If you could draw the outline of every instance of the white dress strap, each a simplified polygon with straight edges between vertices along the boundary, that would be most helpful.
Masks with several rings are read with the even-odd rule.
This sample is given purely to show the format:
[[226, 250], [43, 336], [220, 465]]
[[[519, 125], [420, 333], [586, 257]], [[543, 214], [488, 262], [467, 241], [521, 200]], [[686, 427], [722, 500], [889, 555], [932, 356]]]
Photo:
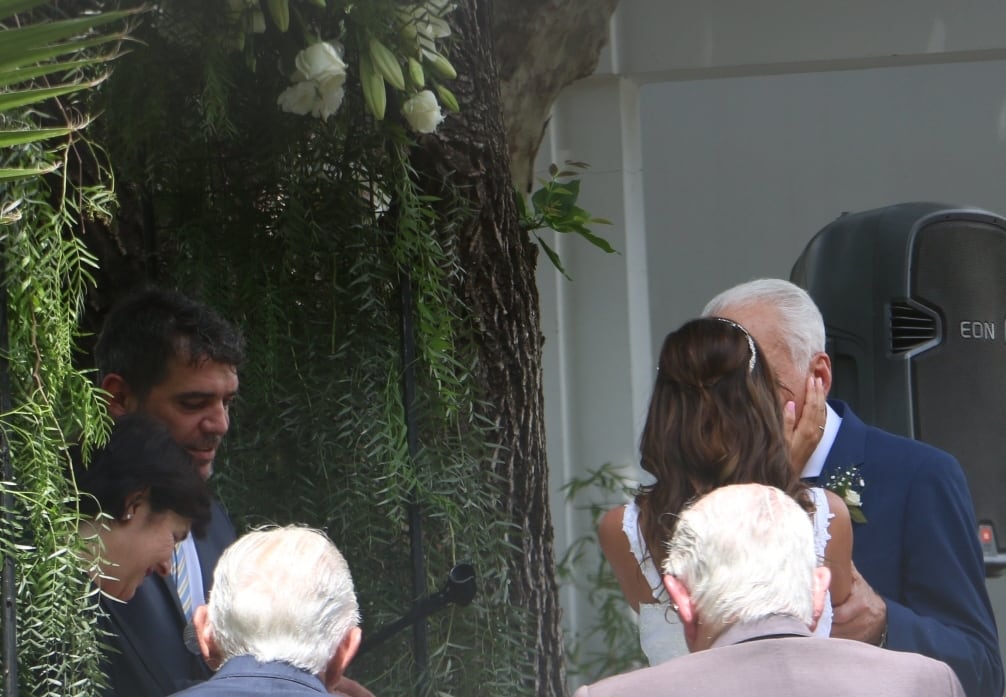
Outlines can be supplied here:
[[622, 530], [628, 540], [630, 549], [638, 564], [643, 575], [653, 594], [654, 599], [661, 601], [666, 595], [666, 590], [663, 585], [661, 574], [657, 569], [648, 550], [639, 525], [639, 508], [633, 500], [624, 506]]
[[[829, 530], [830, 520], [833, 516], [830, 511], [825, 489], [820, 487], [811, 487], [809, 491], [812, 497], [815, 509], [812, 521], [813, 522], [815, 551], [819, 564], [824, 564], [826, 547], [831, 538]], [[826, 596], [825, 607], [813, 634], [819, 637], [829, 637], [833, 613], [830, 592]]]
[[639, 604], [638, 625], [640, 645], [650, 665], [656, 665], [670, 659], [688, 654], [688, 650], [679, 618], [671, 609], [669, 599], [661, 577], [646, 546], [639, 524], [639, 510], [634, 501], [624, 507], [622, 528], [635, 558], [656, 602], [652, 603], [643, 603]]

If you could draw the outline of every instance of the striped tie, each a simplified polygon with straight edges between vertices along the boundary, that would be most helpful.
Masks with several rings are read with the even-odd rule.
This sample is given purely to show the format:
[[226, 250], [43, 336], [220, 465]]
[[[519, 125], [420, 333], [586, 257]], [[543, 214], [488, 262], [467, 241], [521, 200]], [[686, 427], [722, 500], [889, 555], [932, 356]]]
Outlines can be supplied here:
[[187, 622], [191, 620], [193, 612], [193, 602], [185, 554], [181, 547], [181, 543], [175, 546], [173, 554], [173, 566], [172, 575], [175, 582], [177, 594]]

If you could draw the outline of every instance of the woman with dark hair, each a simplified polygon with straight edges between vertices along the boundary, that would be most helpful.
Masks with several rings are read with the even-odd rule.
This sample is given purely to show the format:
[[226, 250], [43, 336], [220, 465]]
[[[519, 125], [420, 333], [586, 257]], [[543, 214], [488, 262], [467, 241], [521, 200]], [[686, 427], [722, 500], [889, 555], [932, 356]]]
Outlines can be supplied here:
[[[633, 502], [605, 513], [598, 530], [601, 548], [613, 568], [627, 601], [640, 615], [640, 641], [651, 665], [686, 652], [680, 627], [668, 626], [674, 622], [659, 571], [666, 555], [665, 544], [673, 534], [678, 514], [689, 501], [728, 484], [757, 483], [774, 486], [788, 493], [807, 510], [814, 523], [818, 555], [832, 571], [831, 595], [838, 603], [847, 596], [851, 582], [851, 525], [847, 508], [839, 497], [822, 489], [809, 489], [801, 482], [784, 429], [784, 409], [777, 396], [775, 377], [750, 334], [738, 324], [721, 318], [703, 318], [690, 321], [665, 338], [640, 447], [642, 468], [654, 477], [653, 483], [641, 486]], [[818, 623], [817, 634], [827, 636], [831, 625], [831, 603]]]
[[130, 414], [117, 419], [106, 445], [94, 453], [87, 468], [76, 467], [77, 486], [80, 493], [79, 510], [87, 519], [82, 524], [82, 535], [93, 542], [91, 550], [95, 583], [104, 595], [123, 601], [131, 599], [137, 588], [149, 573], [170, 574], [174, 547], [192, 531], [200, 535], [210, 520], [210, 498], [206, 483], [199, 475], [190, 454], [175, 442], [164, 425], [142, 414]]

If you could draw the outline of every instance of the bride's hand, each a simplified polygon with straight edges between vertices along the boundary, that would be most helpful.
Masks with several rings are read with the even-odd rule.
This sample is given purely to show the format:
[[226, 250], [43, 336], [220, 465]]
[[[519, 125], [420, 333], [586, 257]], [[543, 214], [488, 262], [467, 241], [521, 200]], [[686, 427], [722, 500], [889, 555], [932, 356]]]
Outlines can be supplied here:
[[795, 403], [791, 400], [784, 405], [784, 432], [790, 450], [791, 462], [796, 472], [801, 472], [823, 436], [826, 419], [826, 396], [821, 378], [811, 376], [807, 379], [805, 403], [798, 423], [796, 418]]

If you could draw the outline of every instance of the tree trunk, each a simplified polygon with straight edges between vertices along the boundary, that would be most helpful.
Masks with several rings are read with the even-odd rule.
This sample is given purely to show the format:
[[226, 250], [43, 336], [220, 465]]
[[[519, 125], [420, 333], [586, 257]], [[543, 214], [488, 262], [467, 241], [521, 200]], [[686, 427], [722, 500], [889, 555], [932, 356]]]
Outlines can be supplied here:
[[608, 38], [607, 26], [618, 0], [498, 0], [492, 4], [495, 55], [501, 87], [503, 115], [514, 181], [522, 192], [530, 191], [536, 154], [544, 133], [550, 111], [561, 89], [578, 79], [588, 76], [595, 70], [601, 50]]
[[[525, 694], [547, 697], [565, 696], [563, 659], [544, 436], [539, 301], [535, 280], [537, 249], [519, 227], [514, 184], [526, 191], [549, 110], [562, 87], [592, 72], [607, 34], [607, 22], [618, 0], [458, 0], [457, 9], [448, 16], [459, 40], [451, 46], [450, 57], [460, 76], [451, 85], [462, 107], [442, 124], [436, 136], [422, 137], [412, 162], [424, 179], [423, 194], [436, 194], [445, 186], [468, 191], [475, 216], [456, 241], [463, 276], [458, 289], [472, 316], [484, 415], [496, 427], [497, 457], [489, 465], [509, 487], [501, 516], [512, 524], [514, 552], [508, 564], [510, 602], [525, 611], [528, 660], [533, 667]], [[136, 204], [120, 212], [117, 228], [89, 240], [101, 257], [101, 283], [89, 301], [90, 317], [100, 316], [110, 299], [142, 277], [157, 277], [157, 246], [148, 237], [156, 228], [136, 183], [125, 196]]]
[[437, 135], [423, 140], [415, 163], [432, 187], [444, 184], [470, 191], [470, 204], [477, 213], [458, 241], [458, 252], [465, 274], [459, 289], [472, 314], [486, 418], [496, 425], [500, 450], [492, 467], [510, 485], [505, 504], [514, 532], [512, 543], [520, 550], [512, 555], [509, 569], [511, 602], [527, 612], [528, 650], [536, 674], [529, 676], [528, 693], [543, 697], [564, 695], [563, 649], [557, 593], [544, 435], [539, 300], [535, 280], [536, 248], [519, 226], [502, 115], [501, 94], [490, 32], [492, 3], [485, 0], [462, 1], [450, 18], [464, 40], [455, 45], [450, 56], [460, 76], [454, 84], [462, 111], [445, 121]]

